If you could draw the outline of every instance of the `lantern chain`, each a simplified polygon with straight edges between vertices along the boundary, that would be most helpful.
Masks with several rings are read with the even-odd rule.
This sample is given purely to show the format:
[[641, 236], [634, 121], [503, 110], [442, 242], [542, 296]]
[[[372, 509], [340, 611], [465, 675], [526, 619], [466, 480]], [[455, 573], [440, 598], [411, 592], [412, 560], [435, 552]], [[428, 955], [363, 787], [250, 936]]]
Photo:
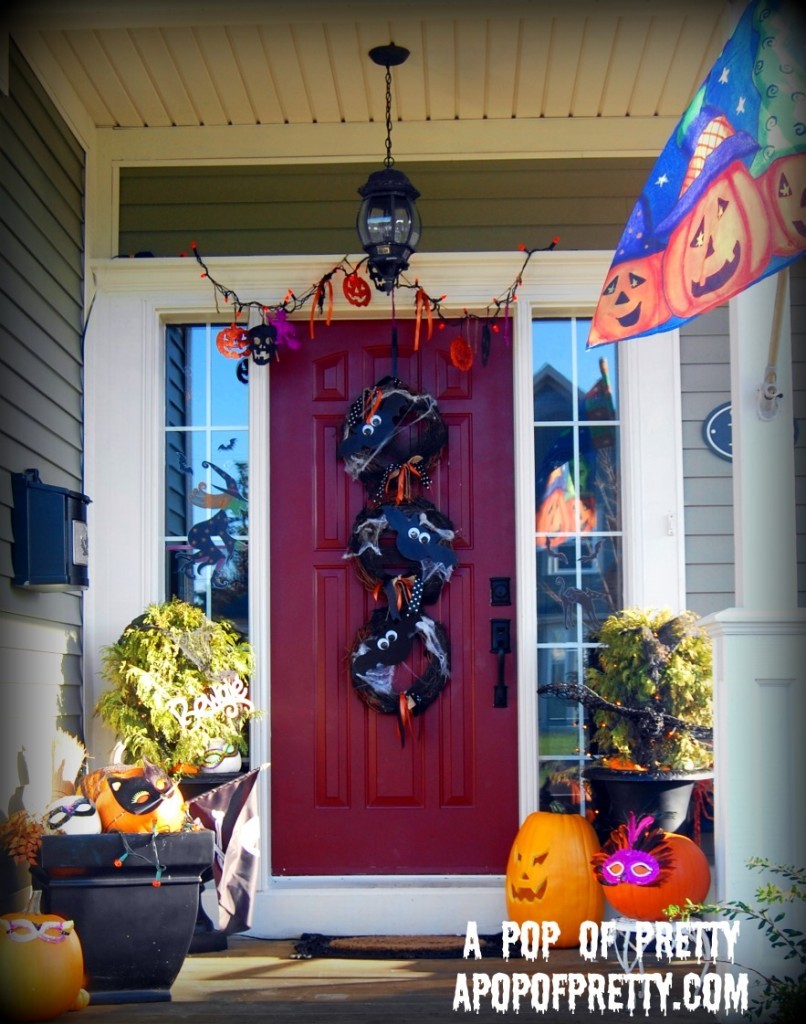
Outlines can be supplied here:
[[395, 163], [391, 153], [391, 134], [392, 130], [391, 107], [391, 86], [392, 78], [390, 65], [387, 64], [385, 80], [386, 86], [386, 139], [385, 143], [386, 151], [386, 156], [384, 160], [385, 167], [390, 168]]

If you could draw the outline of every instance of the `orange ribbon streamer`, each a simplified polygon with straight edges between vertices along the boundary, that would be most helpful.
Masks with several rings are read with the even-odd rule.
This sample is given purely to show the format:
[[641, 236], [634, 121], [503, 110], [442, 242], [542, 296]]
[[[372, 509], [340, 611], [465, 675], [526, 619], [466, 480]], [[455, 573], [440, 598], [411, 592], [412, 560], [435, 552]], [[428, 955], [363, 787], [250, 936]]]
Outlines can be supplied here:
[[421, 478], [422, 474], [415, 464], [422, 461], [422, 456], [416, 455], [398, 468], [391, 471], [385, 486], [386, 493], [391, 495], [393, 481], [396, 481], [396, 492], [393, 498], [395, 504], [400, 504], [411, 499], [411, 476]]
[[401, 747], [405, 747], [405, 735], [407, 731], [413, 736], [412, 716], [405, 693], [401, 692], [399, 696], [398, 733], [401, 740]]
[[423, 289], [419, 288], [416, 293], [415, 314], [415, 323], [414, 350], [418, 351], [421, 325], [423, 313], [425, 310], [428, 325], [426, 339], [430, 340], [432, 336], [433, 326], [433, 313], [431, 303]]

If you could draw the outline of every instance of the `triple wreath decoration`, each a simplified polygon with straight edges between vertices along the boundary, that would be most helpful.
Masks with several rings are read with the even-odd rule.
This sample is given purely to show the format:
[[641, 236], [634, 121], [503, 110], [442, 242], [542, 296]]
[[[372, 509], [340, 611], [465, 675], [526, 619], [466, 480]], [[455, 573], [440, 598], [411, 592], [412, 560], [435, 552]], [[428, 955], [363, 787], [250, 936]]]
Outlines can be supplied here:
[[[372, 711], [396, 715], [402, 745], [413, 718], [423, 713], [437, 698], [450, 678], [450, 644], [445, 628], [423, 612], [423, 606], [436, 602], [456, 563], [453, 523], [431, 503], [413, 491], [430, 487], [432, 472], [442, 456], [447, 442], [447, 429], [432, 395], [415, 391], [392, 375], [363, 390], [350, 406], [343, 425], [338, 453], [350, 478], [364, 485], [368, 501], [354, 522], [345, 557], [354, 559], [357, 575], [378, 602], [385, 600], [355, 635], [349, 655], [352, 685], [358, 695]], [[416, 640], [422, 646], [427, 667], [405, 690], [394, 686], [398, 667], [410, 656]]]

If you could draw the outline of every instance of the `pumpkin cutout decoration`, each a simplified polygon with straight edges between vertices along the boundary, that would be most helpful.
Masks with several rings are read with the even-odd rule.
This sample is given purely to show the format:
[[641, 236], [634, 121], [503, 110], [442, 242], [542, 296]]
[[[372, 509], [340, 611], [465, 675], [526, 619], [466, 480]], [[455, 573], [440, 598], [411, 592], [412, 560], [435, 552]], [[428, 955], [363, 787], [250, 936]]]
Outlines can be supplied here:
[[666, 297], [671, 311], [681, 317], [690, 318], [727, 300], [752, 284], [764, 271], [770, 256], [770, 230], [764, 202], [758, 185], [740, 161], [734, 161], [715, 179], [672, 233], [663, 257], [663, 278]]
[[186, 819], [185, 803], [177, 786], [162, 769], [143, 758], [142, 765], [111, 765], [88, 774], [79, 782], [80, 791], [94, 803], [100, 817], [103, 832], [115, 831], [128, 833], [181, 831]]
[[555, 921], [561, 932], [555, 944], [558, 948], [578, 947], [580, 925], [585, 921], [601, 921], [604, 908], [603, 890], [590, 870], [590, 860], [599, 849], [599, 843], [592, 825], [580, 815], [536, 811], [527, 816], [517, 833], [509, 855], [506, 874], [506, 901], [508, 918], [517, 923]]
[[84, 966], [81, 945], [72, 923], [54, 914], [39, 914], [36, 904], [41, 894], [36, 892], [30, 908], [23, 912], [11, 912], [0, 917], [0, 1010], [4, 1020], [23, 1021], [46, 1021], [72, 1010], [81, 1009], [89, 1003], [89, 996], [84, 988]]
[[638, 920], [652, 921], [665, 920], [663, 912], [670, 905], [684, 905], [687, 899], [699, 904], [706, 898], [710, 885], [710, 870], [706, 856], [696, 844], [686, 836], [651, 827], [654, 819], [647, 816], [637, 821], [632, 811], [627, 822], [614, 830], [602, 848], [591, 859], [595, 876], [602, 885], [608, 901], [621, 915]]
[[350, 304], [356, 307], [365, 307], [371, 302], [371, 289], [368, 282], [357, 273], [359, 272], [355, 271], [345, 275], [342, 286], [343, 293]]
[[657, 325], [665, 323], [671, 315], [664, 296], [662, 278], [662, 251], [640, 258], [628, 259], [611, 268], [599, 298], [590, 330], [590, 344], [599, 344], [619, 339], [627, 333], [633, 335], [657, 329]]
[[790, 255], [806, 249], [806, 161], [803, 154], [792, 154], [776, 160], [762, 178], [770, 208], [775, 214], [773, 226], [773, 252], [782, 255]]
[[240, 358], [245, 355], [249, 348], [250, 340], [247, 331], [237, 324], [233, 324], [219, 331], [216, 337], [216, 346], [219, 352], [227, 358]]

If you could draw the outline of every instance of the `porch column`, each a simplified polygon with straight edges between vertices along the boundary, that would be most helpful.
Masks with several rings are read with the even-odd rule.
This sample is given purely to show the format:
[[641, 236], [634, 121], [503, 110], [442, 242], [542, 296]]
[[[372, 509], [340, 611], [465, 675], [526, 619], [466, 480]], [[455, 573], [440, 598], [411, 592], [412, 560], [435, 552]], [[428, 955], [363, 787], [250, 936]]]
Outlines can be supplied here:
[[[756, 903], [756, 887], [772, 878], [747, 867], [748, 857], [765, 857], [777, 864], [804, 866], [805, 815], [802, 787], [806, 771], [806, 746], [802, 735], [806, 705], [806, 616], [797, 607], [795, 500], [791, 347], [788, 281], [786, 277], [777, 362], [779, 405], [776, 417], [765, 421], [759, 414], [759, 390], [768, 361], [778, 275], [774, 275], [748, 289], [730, 303], [730, 329], [736, 606], [707, 617], [704, 622], [714, 640], [716, 852], [716, 898]], [[791, 961], [783, 962], [754, 924], [744, 923], [736, 952], [736, 962], [780, 974], [792, 973]]]

